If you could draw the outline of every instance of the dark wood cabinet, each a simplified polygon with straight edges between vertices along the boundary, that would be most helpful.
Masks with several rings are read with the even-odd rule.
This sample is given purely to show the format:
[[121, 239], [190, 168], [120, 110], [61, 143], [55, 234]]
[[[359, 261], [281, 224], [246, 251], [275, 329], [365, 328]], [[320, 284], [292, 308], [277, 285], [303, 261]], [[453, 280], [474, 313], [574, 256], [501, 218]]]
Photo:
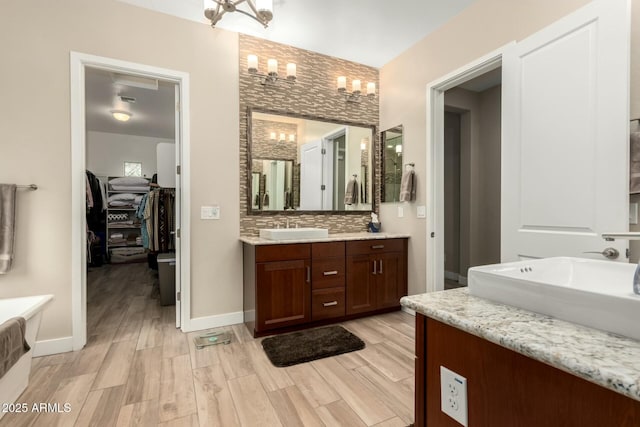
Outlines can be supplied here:
[[375, 313], [399, 309], [399, 299], [407, 293], [407, 263], [406, 259], [407, 239], [376, 239], [369, 240], [321, 242], [293, 244], [252, 245], [245, 243], [243, 247], [244, 263], [244, 294], [243, 303], [245, 323], [255, 337], [334, 322]]
[[640, 402], [478, 337], [418, 313], [416, 317], [415, 427], [433, 426], [454, 427], [461, 425], [441, 411], [440, 366], [444, 366], [467, 378], [468, 418], [469, 426], [520, 426], [525, 427], [562, 426], [599, 427], [605, 426], [628, 427], [640, 425]]
[[347, 315], [362, 313], [388, 308], [399, 307], [399, 299], [407, 293], [406, 266], [406, 239], [390, 239], [381, 241], [374, 240], [347, 242], [347, 290], [346, 311]]

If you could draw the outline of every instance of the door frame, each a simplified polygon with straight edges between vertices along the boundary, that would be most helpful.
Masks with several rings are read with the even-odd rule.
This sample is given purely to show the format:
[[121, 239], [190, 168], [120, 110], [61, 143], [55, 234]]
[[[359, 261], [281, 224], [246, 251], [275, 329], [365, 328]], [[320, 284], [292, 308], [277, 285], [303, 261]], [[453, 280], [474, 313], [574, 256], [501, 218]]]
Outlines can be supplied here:
[[85, 172], [86, 168], [85, 71], [87, 67], [170, 81], [179, 86], [180, 100], [177, 106], [180, 123], [180, 140], [176, 142], [176, 164], [180, 166], [181, 174], [176, 176], [176, 190], [180, 208], [180, 222], [179, 226], [181, 238], [177, 239], [178, 251], [176, 251], [177, 275], [176, 279], [181, 290], [181, 328], [184, 332], [190, 330], [190, 201], [190, 180], [189, 77], [188, 73], [105, 57], [70, 51], [71, 157], [71, 252], [72, 328], [73, 350], [81, 350], [87, 342], [86, 295], [86, 218], [84, 214], [86, 205]]
[[427, 110], [426, 117], [427, 139], [426, 143], [427, 187], [426, 202], [427, 206], [426, 261], [426, 292], [430, 292], [444, 289], [444, 96], [446, 91], [501, 66], [503, 53], [517, 42], [513, 41], [483, 56], [428, 84], [426, 90], [426, 102]]

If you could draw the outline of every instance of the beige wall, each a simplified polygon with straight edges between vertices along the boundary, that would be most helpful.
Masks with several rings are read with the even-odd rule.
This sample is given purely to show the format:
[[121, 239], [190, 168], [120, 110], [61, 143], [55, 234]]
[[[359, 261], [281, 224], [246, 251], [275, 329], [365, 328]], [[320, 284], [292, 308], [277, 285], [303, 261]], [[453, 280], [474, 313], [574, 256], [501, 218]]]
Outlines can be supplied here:
[[[70, 259], [71, 235], [71, 219], [70, 154], [70, 87], [69, 54], [74, 51], [187, 72], [190, 76], [191, 148], [191, 249], [192, 317], [197, 317], [242, 311], [241, 256], [238, 217], [239, 198], [236, 183], [239, 176], [238, 123], [238, 38], [237, 34], [135, 7], [112, 0], [65, 0], [60, 2], [3, 2], [0, 23], [1, 57], [0, 82], [3, 101], [0, 105], [0, 182], [35, 183], [40, 187], [36, 192], [19, 192], [15, 268], [10, 274], [0, 277], [0, 297], [53, 293], [56, 299], [45, 311], [39, 339], [46, 339], [71, 336], [71, 272], [81, 261]], [[222, 210], [220, 221], [199, 221], [199, 205], [218, 203]]]
[[380, 77], [380, 92], [381, 96], [380, 127], [384, 129], [400, 124], [404, 125], [405, 149], [404, 153], [405, 162], [416, 162], [415, 168], [418, 179], [418, 190], [417, 201], [405, 208], [404, 218], [395, 218], [395, 204], [382, 204], [380, 211], [386, 231], [411, 232], [409, 252], [409, 294], [425, 292], [426, 286], [426, 220], [416, 218], [416, 207], [426, 203], [426, 120], [426, 85], [468, 63], [514, 40], [520, 40], [586, 4], [588, 0], [567, 0], [560, 2], [549, 0], [478, 0], [446, 24], [381, 68]]
[[[632, 7], [631, 42], [631, 85], [630, 108], [630, 118], [640, 118], [640, 0], [632, 0]], [[630, 262], [638, 263], [640, 260], [640, 241], [630, 241], [630, 247], [631, 251]], [[640, 131], [640, 122], [636, 121], [631, 123], [630, 131]], [[640, 195], [630, 195], [630, 202], [640, 204]], [[636, 225], [630, 225], [630, 231], [640, 231], [640, 224]]]

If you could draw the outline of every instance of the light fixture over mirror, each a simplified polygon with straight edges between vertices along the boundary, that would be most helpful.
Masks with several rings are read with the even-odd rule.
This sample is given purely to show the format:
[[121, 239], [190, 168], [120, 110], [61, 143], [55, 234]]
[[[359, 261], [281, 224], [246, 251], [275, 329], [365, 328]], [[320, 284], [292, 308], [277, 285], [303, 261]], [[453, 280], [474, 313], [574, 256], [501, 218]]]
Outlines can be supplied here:
[[[204, 0], [204, 15], [210, 21], [213, 28], [222, 18], [225, 13], [238, 12], [247, 16], [259, 22], [266, 28], [273, 17], [273, 9], [272, 0]], [[244, 10], [237, 7], [245, 2], [249, 10]]]
[[278, 61], [275, 59], [267, 59], [267, 74], [261, 73], [259, 72], [258, 57], [252, 53], [247, 56], [247, 71], [252, 75], [260, 79], [262, 85], [273, 85], [280, 83], [294, 84], [297, 79], [297, 67], [295, 63], [287, 63], [286, 68], [286, 78], [283, 78], [278, 72]]
[[[362, 84], [361, 80], [356, 79], [352, 80], [352, 89], [349, 93], [346, 88], [347, 84], [347, 80], [345, 76], [339, 76], [337, 79], [337, 88], [338, 92], [344, 96], [346, 102], [360, 103], [362, 99], [361, 95], [362, 93]], [[366, 86], [366, 95], [367, 99], [371, 99], [375, 98], [376, 90], [376, 86], [375, 82], [368, 82]]]

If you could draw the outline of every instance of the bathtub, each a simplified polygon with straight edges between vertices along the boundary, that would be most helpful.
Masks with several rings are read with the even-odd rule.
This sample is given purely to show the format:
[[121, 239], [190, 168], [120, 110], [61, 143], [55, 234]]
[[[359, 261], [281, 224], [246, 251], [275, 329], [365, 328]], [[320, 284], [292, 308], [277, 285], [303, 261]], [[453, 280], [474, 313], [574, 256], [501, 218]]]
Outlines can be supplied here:
[[[41, 295], [25, 297], [0, 299], [0, 324], [13, 317], [24, 317], [26, 320], [26, 339], [31, 349], [19, 359], [17, 363], [0, 379], [0, 405], [4, 403], [11, 403], [15, 402], [28, 385], [29, 376], [31, 367], [32, 356], [41, 319], [42, 311], [46, 305], [53, 299], [53, 295]], [[4, 411], [0, 411], [0, 419], [4, 415]]]

